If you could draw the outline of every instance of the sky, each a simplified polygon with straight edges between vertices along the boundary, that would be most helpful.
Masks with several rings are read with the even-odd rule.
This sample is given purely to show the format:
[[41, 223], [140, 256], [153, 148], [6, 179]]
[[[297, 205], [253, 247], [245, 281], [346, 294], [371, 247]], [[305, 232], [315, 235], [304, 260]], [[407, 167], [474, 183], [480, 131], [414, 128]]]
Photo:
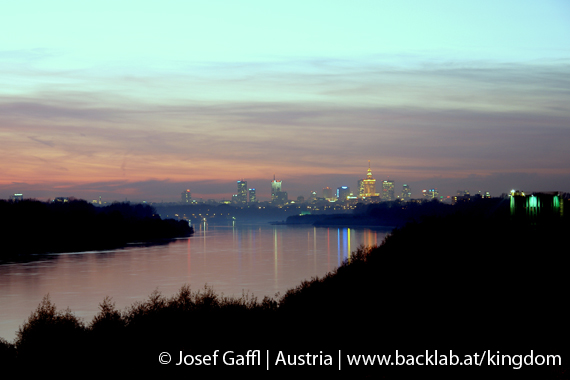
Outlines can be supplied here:
[[291, 198], [345, 185], [356, 191], [357, 180], [365, 177], [369, 161], [375, 180], [395, 180], [397, 193], [405, 182], [410, 185], [413, 197], [420, 197], [422, 189], [438, 188], [441, 195], [455, 195], [458, 190], [489, 191], [494, 197], [516, 188], [525, 191], [570, 191], [570, 4], [567, 0], [517, 1], [333, 1], [175, 1], [0, 1], [0, 199], [21, 191], [26, 198], [47, 199], [62, 196], [90, 199], [167, 202], [180, 200], [181, 192], [189, 188], [194, 198], [228, 199], [237, 192], [236, 180], [245, 179], [261, 200], [269, 200], [274, 174]]

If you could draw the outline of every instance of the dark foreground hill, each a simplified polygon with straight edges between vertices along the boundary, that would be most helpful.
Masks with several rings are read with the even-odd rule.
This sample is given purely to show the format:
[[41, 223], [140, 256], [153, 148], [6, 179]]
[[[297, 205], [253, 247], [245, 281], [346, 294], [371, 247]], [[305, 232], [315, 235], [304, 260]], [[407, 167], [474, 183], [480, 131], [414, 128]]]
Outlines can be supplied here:
[[[330, 275], [304, 282], [278, 299], [223, 298], [209, 288], [194, 293], [186, 286], [169, 298], [154, 292], [146, 301], [123, 311], [116, 310], [108, 299], [101, 304], [101, 312], [89, 323], [83, 323], [69, 311], [59, 311], [46, 298], [20, 330], [13, 345], [5, 342], [0, 346], [5, 364], [25, 369], [39, 364], [47, 366], [59, 365], [63, 356], [67, 365], [81, 365], [91, 368], [104, 368], [111, 364], [133, 370], [154, 371], [163, 375], [237, 376], [242, 375], [269, 378], [281, 377], [408, 378], [446, 377], [563, 379], [568, 377], [570, 354], [568, 347], [569, 329], [565, 305], [568, 291], [566, 258], [568, 249], [565, 232], [569, 226], [566, 218], [536, 224], [512, 220], [504, 215], [494, 216], [465, 213], [432, 218], [397, 229], [378, 247], [363, 248], [352, 254], [351, 259]], [[249, 350], [260, 350], [261, 364], [244, 364]], [[392, 366], [361, 361], [375, 359], [373, 355], [391, 355]], [[241, 356], [243, 366], [223, 364], [221, 354], [229, 352], [227, 358]], [[349, 355], [360, 355], [359, 364], [349, 363]]]

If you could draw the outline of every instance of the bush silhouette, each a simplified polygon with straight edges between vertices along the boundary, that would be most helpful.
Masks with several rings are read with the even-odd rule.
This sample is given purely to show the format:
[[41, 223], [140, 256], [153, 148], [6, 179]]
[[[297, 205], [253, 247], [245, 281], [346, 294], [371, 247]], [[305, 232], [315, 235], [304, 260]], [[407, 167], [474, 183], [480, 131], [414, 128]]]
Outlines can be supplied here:
[[75, 362], [82, 358], [86, 344], [86, 329], [82, 321], [75, 317], [70, 310], [58, 311], [55, 306], [50, 300], [49, 295], [46, 295], [37, 308], [23, 325], [19, 328], [15, 342], [19, 359], [25, 364], [46, 364], [53, 365], [58, 363]]

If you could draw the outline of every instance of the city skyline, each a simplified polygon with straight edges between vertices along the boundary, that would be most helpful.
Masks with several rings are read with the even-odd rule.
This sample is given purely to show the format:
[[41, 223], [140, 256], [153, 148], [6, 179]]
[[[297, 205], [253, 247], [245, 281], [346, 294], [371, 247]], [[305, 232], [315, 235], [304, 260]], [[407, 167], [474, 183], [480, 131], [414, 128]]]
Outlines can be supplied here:
[[277, 173], [290, 200], [346, 185], [355, 193], [358, 180], [365, 178], [368, 159], [372, 164], [377, 194], [382, 192], [383, 181], [394, 181], [397, 195], [405, 182], [416, 199], [424, 189], [438, 189], [440, 195], [455, 195], [458, 190], [489, 191], [494, 197], [513, 189], [570, 192], [570, 38], [570, 3], [553, 0], [540, 2], [486, 1], [464, 4], [442, 1], [389, 4], [381, 2], [289, 2], [285, 5], [254, 1], [221, 4], [168, 0], [131, 6], [103, 0], [96, 9], [66, 0], [50, 2], [29, 1], [5, 5], [3, 26], [12, 36], [0, 43], [0, 161], [0, 199], [19, 193], [41, 200], [58, 197], [159, 202], [180, 201], [181, 193], [189, 188], [193, 198], [229, 199], [236, 193], [235, 182], [243, 178], [261, 201], [271, 198], [271, 178]]
[[[377, 181], [373, 176], [369, 160], [366, 175], [357, 181], [355, 191], [350, 191], [350, 186], [340, 185], [335, 190], [327, 186], [322, 188], [320, 198], [317, 191], [313, 190], [306, 194], [293, 195], [290, 199], [283, 187], [283, 180], [276, 180], [275, 174], [270, 184], [270, 194], [259, 197], [256, 188], [248, 187], [248, 182], [243, 178], [234, 182], [237, 186], [237, 190], [232, 193], [227, 193], [217, 197], [211, 194], [192, 194], [191, 189], [185, 189], [178, 198], [172, 197], [166, 200], [162, 199], [160, 202], [178, 203], [207, 202], [212, 200], [242, 204], [261, 202], [270, 202], [281, 204], [298, 201], [299, 196], [305, 200], [309, 200], [313, 197], [336, 201], [343, 200], [348, 196], [360, 200], [369, 198], [374, 202], [381, 202], [385, 201], [433, 198], [450, 202], [457, 196], [478, 194], [484, 197], [497, 197], [508, 194], [514, 190], [506, 190], [491, 195], [491, 192], [479, 189], [474, 191], [465, 188], [459, 188], [455, 191], [442, 192], [436, 187], [426, 187], [412, 191], [409, 183], [401, 183], [401, 189], [398, 189], [394, 180]], [[4, 199], [22, 200], [36, 197], [26, 196], [22, 192], [12, 194]], [[47, 198], [50, 200], [77, 198], [73, 196], [60, 197], [62, 196]], [[147, 202], [147, 199], [130, 199], [126, 196], [124, 201]], [[94, 203], [102, 204], [102, 196], [90, 200]], [[118, 199], [106, 199], [104, 203], [119, 201]], [[377, 192], [377, 182], [380, 187]], [[221, 184], [224, 188], [228, 184]], [[523, 190], [517, 189], [517, 193]], [[527, 189], [527, 193], [533, 193]], [[536, 190], [540, 192], [546, 190]]]

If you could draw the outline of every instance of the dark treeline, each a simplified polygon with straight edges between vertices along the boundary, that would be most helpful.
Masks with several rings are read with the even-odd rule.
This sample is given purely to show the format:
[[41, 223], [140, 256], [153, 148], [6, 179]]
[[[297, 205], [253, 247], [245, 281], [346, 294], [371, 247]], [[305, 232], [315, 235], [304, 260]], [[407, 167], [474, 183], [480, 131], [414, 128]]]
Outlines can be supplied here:
[[173, 220], [162, 220], [151, 206], [143, 204], [116, 203], [103, 207], [97, 207], [83, 200], [73, 200], [63, 203], [53, 202], [47, 203], [33, 200], [15, 201], [0, 201], [0, 236], [4, 247], [0, 255], [0, 260], [24, 254], [63, 252], [106, 249], [121, 247], [132, 242], [147, 242], [191, 235], [192, 230], [187, 223]]
[[[339, 268], [326, 276], [303, 282], [280, 297], [258, 300], [254, 297], [224, 298], [208, 288], [194, 293], [186, 286], [170, 298], [154, 293], [146, 300], [122, 311], [116, 310], [109, 298], [102, 302], [100, 313], [89, 323], [82, 322], [69, 311], [57, 311], [47, 298], [21, 327], [14, 343], [2, 342], [0, 348], [5, 364], [26, 366], [43, 362], [55, 363], [64, 355], [67, 363], [94, 365], [118, 364], [145, 370], [158, 369], [164, 374], [176, 370], [194, 374], [202, 368], [158, 364], [158, 357], [161, 352], [192, 354], [210, 354], [215, 350], [283, 350], [289, 353], [338, 353], [389, 354], [400, 353], [421, 354], [428, 350], [463, 355], [489, 350], [506, 354], [562, 354], [562, 366], [529, 366], [514, 370], [512, 365], [469, 367], [353, 367], [340, 374], [346, 377], [405, 378], [418, 369], [423, 374], [453, 375], [504, 378], [521, 377], [564, 379], [568, 371], [568, 350], [569, 326], [565, 311], [568, 285], [566, 259], [568, 247], [564, 232], [570, 227], [567, 216], [535, 224], [510, 218], [502, 213], [472, 211], [427, 217], [394, 230], [379, 247], [360, 248]], [[316, 368], [320, 375], [339, 375], [336, 368], [284, 367], [269, 375], [297, 375]], [[255, 370], [251, 368], [231, 368], [231, 374]], [[220, 369], [207, 368], [208, 374], [215, 376]], [[259, 376], [269, 376], [261, 370]]]
[[489, 199], [476, 199], [469, 202], [459, 203], [455, 205], [445, 204], [436, 200], [424, 201], [420, 203], [395, 201], [369, 204], [360, 204], [350, 213], [338, 214], [298, 215], [287, 217], [287, 224], [312, 224], [316, 226], [385, 226], [400, 227], [410, 222], [418, 222], [428, 217], [449, 215], [457, 213], [484, 214], [499, 214], [507, 215], [509, 211], [509, 200], [504, 198], [493, 198]]

